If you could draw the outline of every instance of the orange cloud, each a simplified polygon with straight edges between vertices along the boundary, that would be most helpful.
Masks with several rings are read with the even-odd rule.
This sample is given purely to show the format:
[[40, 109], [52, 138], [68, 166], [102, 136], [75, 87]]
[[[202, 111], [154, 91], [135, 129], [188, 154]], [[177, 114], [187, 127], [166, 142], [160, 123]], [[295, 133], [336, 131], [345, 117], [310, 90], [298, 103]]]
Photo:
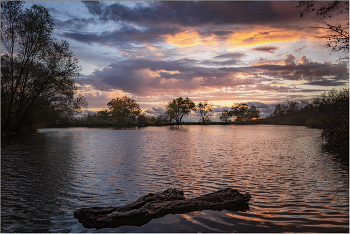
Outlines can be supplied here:
[[247, 31], [237, 32], [232, 34], [225, 40], [221, 39], [214, 34], [212, 34], [208, 37], [202, 38], [197, 32], [193, 31], [186, 31], [173, 35], [166, 35], [166, 42], [176, 46], [185, 47], [200, 45], [211, 46], [215, 45], [218, 46], [220, 41], [225, 43], [231, 48], [256, 46], [266, 44], [275, 43], [279, 43], [295, 41], [301, 38], [307, 36], [301, 32], [297, 31], [290, 31], [283, 29], [263, 29], [265, 30]]
[[248, 32], [239, 32], [232, 34], [230, 39], [227, 41], [229, 45], [229, 46], [233, 47], [250, 46], [254, 46], [272, 43], [276, 43], [287, 42], [295, 41], [299, 39], [301, 35], [301, 33], [296, 31], [290, 31], [284, 30], [280, 29], [282, 30], [263, 30]]
[[213, 34], [209, 37], [205, 38], [201, 38], [197, 32], [191, 31], [186, 31], [184, 32], [178, 33], [173, 36], [174, 35], [167, 35], [166, 38], [166, 42], [170, 43], [170, 44], [182, 47], [186, 47], [198, 45], [210, 45], [217, 44], [216, 36]]
[[296, 81], [298, 82], [294, 82], [285, 84], [269, 84], [269, 85], [278, 87], [283, 86], [289, 86], [294, 84], [298, 84], [305, 83], [305, 81]]
[[255, 75], [250, 75], [249, 73], [245, 72], [240, 72], [236, 74], [235, 77], [236, 78], [243, 79], [248, 77], [252, 77]]
[[148, 46], [146, 47], [150, 50], [154, 50], [157, 49], [153, 46]]
[[199, 36], [198, 33], [194, 32], [186, 31], [177, 34], [173, 36], [172, 35], [168, 35], [165, 37], [167, 37], [166, 41], [171, 44], [176, 45], [182, 47], [195, 46], [193, 45], [201, 44], [201, 41]]
[[282, 60], [265, 60], [267, 61], [262, 61], [251, 65], [254, 66], [269, 65], [276, 65], [274, 64], [284, 65], [284, 61]]
[[161, 75], [158, 73], [163, 72], [164, 72], [172, 74], [178, 74], [181, 72], [177, 71], [173, 71], [161, 70], [153, 71], [149, 69], [141, 69], [147, 73], [152, 77], [157, 77], [155, 76], [159, 77]]

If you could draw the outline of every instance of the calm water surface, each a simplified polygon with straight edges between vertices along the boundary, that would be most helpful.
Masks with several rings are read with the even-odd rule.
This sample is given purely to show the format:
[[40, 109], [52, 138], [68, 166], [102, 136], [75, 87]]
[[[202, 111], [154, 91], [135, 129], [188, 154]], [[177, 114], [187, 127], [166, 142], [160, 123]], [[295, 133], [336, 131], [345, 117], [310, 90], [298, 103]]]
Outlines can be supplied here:
[[[231, 126], [214, 126], [152, 127], [124, 130], [78, 128], [64, 129], [41, 129], [36, 135], [2, 140], [1, 163], [1, 232], [7, 232], [349, 232], [349, 167], [334, 156], [322, 150], [319, 130], [293, 126]], [[215, 191], [220, 188], [233, 187], [244, 193], [249, 192], [252, 196], [248, 210], [244, 212], [206, 210], [184, 214], [168, 215], [154, 220], [140, 227], [126, 226], [110, 229], [85, 229], [72, 214], [79, 208], [97, 206], [117, 206], [124, 205], [151, 192], [160, 192], [172, 186], [184, 190], [185, 196], [189, 198]]]

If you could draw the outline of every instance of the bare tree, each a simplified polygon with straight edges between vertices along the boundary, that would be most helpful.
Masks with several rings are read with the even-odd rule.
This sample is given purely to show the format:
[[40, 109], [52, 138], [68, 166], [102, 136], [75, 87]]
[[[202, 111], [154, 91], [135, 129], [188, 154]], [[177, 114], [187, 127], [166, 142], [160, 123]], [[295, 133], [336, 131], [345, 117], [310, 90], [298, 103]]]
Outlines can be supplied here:
[[[325, 29], [329, 32], [325, 35], [316, 37], [326, 39], [328, 40], [326, 46], [330, 48], [335, 52], [342, 52], [344, 55], [339, 57], [339, 60], [344, 59], [349, 59], [349, 1], [334, 1], [330, 2], [314, 1], [300, 1], [298, 7], [302, 9], [300, 13], [300, 17], [303, 17], [305, 13], [314, 13], [313, 18], [324, 26], [315, 27], [318, 28]], [[335, 24], [328, 21], [332, 16], [346, 14], [347, 18], [345, 25], [340, 23]]]

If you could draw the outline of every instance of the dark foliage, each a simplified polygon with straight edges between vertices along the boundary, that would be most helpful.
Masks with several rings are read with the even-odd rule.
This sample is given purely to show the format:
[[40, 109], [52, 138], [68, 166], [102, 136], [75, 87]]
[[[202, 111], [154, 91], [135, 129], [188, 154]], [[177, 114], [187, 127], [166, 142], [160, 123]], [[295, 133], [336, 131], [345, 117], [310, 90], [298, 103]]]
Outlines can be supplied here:
[[187, 115], [192, 112], [191, 111], [195, 110], [195, 105], [188, 97], [184, 98], [181, 97], [173, 99], [170, 103], [169, 101], [167, 108], [166, 109], [166, 114], [169, 116], [170, 120], [171, 123], [173, 119], [177, 124], [180, 124], [184, 115]]
[[[325, 141], [325, 146], [335, 152], [339, 152], [348, 156], [349, 150], [349, 89], [345, 89], [338, 91], [334, 89], [327, 93], [323, 93], [318, 97], [316, 98], [310, 103], [304, 107], [292, 112], [282, 111], [283, 109], [288, 110], [290, 105], [277, 104], [273, 113], [269, 118], [256, 121], [254, 123], [267, 124], [276, 124], [299, 125], [322, 129], [322, 137]], [[294, 102], [287, 102], [290, 104]]]
[[87, 102], [83, 96], [77, 94], [77, 90], [74, 80], [80, 68], [77, 66], [77, 61], [69, 50], [69, 46], [66, 41], [58, 42], [52, 37], [54, 26], [53, 20], [45, 8], [34, 4], [30, 9], [22, 10], [23, 2], [13, 1], [1, 1], [1, 8], [1, 120], [2, 132], [15, 132], [32, 131], [49, 123], [57, 120], [67, 118], [87, 106]]

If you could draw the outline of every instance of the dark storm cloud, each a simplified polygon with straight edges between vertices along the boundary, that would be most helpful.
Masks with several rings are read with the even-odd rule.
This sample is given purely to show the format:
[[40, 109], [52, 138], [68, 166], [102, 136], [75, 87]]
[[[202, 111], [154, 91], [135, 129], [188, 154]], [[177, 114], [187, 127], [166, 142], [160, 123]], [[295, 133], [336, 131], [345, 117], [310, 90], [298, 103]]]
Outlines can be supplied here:
[[173, 35], [181, 31], [180, 29], [176, 28], [159, 27], [157, 28], [149, 28], [145, 30], [140, 30], [133, 27], [127, 25], [123, 25], [120, 29], [112, 32], [108, 32], [106, 31], [98, 34], [92, 33], [65, 33], [61, 35], [71, 39], [89, 44], [95, 43], [99, 43], [103, 44], [105, 43], [110, 44], [116, 46], [125, 46], [125, 43], [135, 42], [144, 43], [161, 42], [165, 40], [164, 35]]
[[297, 3], [285, 3], [284, 13], [276, 10], [277, 3], [262, 1], [229, 1], [225, 2], [197, 1], [181, 1], [149, 2], [148, 6], [138, 6], [131, 8], [125, 6], [117, 2], [107, 6], [99, 2], [91, 2], [83, 2], [86, 6], [92, 15], [99, 16], [101, 20], [125, 21], [144, 25], [175, 24], [185, 26], [223, 25], [240, 24], [246, 24], [261, 25], [279, 22], [287, 20], [290, 21], [293, 17], [297, 19], [299, 16], [299, 10], [294, 8]]
[[96, 19], [92, 17], [90, 18], [74, 18], [64, 21], [60, 21], [56, 19], [55, 20], [55, 25], [62, 28], [74, 30], [81, 30], [87, 27], [88, 24], [93, 24], [97, 23]]
[[213, 31], [211, 32], [217, 36], [224, 36], [229, 35], [233, 33], [233, 31]]
[[98, 36], [92, 33], [65, 33], [61, 35], [63, 36], [80, 42], [86, 43], [90, 45], [95, 42], [98, 42]]
[[82, 3], [84, 3], [88, 10], [92, 15], [102, 15], [104, 13], [106, 6], [106, 4], [102, 1], [82, 1]]
[[347, 81], [345, 80], [339, 81], [335, 80], [321, 79], [323, 80], [312, 81], [307, 83], [303, 83], [309, 85], [326, 86], [339, 86], [344, 85], [349, 83], [347, 79]]
[[261, 47], [256, 47], [252, 49], [253, 51], [266, 52], [271, 53], [275, 53], [275, 49], [276, 50], [279, 48], [275, 46], [259, 46]]

